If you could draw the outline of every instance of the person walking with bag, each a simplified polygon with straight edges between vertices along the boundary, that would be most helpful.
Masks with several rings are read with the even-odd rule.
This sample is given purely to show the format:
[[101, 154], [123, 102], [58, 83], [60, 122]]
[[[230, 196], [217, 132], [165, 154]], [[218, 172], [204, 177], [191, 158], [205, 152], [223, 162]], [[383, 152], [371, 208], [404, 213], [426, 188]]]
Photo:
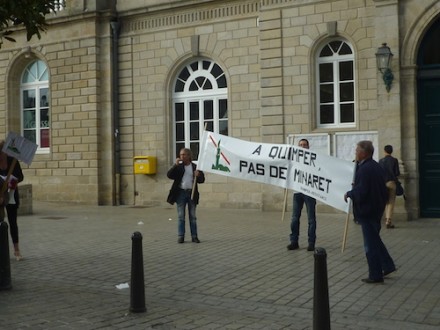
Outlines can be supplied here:
[[387, 229], [391, 229], [395, 227], [391, 220], [393, 213], [395, 204], [396, 196], [396, 189], [398, 177], [400, 174], [398, 160], [391, 155], [393, 152], [393, 147], [390, 145], [385, 145], [384, 150], [385, 156], [378, 162], [385, 171], [386, 175], [386, 185], [388, 193], [388, 198], [387, 203], [385, 209], [385, 224]]
[[352, 190], [348, 191], [344, 196], [346, 203], [349, 197], [353, 203], [353, 212], [355, 217], [361, 226], [364, 240], [364, 248], [367, 260], [369, 272], [369, 276], [361, 280], [366, 283], [384, 283], [384, 277], [390, 274], [396, 270], [395, 264], [383, 242], [380, 236], [381, 224], [381, 220], [387, 201], [387, 189], [385, 183], [385, 174], [383, 168], [372, 158], [374, 151], [372, 141], [359, 141], [356, 148], [356, 160], [358, 164], [356, 171]]
[[[299, 243], [298, 243], [300, 231], [300, 219], [302, 211], [304, 204], [305, 204], [307, 210], [308, 224], [308, 244], [307, 251], [314, 251], [315, 247], [316, 237], [316, 200], [312, 197], [298, 192], [293, 194], [293, 211], [291, 221], [291, 233], [289, 237], [291, 242], [287, 247], [288, 250], [295, 250], [299, 249]], [[309, 141], [306, 139], [302, 139], [298, 142], [298, 146], [302, 148], [309, 149]]]

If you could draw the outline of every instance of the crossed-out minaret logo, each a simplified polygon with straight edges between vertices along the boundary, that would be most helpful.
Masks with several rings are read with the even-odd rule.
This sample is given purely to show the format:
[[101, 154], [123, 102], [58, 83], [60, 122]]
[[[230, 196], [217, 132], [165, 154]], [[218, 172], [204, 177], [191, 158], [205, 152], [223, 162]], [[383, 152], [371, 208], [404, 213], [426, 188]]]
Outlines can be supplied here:
[[222, 164], [221, 163], [221, 159], [223, 159], [229, 166], [230, 164], [230, 162], [229, 161], [223, 153], [220, 146], [221, 144], [221, 140], [219, 140], [218, 145], [215, 141], [214, 139], [210, 134], [209, 136], [212, 142], [217, 149], [216, 157], [216, 161], [215, 164], [212, 165], [212, 169], [215, 170], [217, 170], [225, 172], [230, 172], [230, 171], [229, 167]]

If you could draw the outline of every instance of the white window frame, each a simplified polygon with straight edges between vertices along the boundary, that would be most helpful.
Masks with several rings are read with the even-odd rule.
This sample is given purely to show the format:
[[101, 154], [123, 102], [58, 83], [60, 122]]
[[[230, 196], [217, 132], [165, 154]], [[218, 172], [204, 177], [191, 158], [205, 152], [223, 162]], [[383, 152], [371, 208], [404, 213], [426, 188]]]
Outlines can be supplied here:
[[[36, 153], [41, 154], [45, 154], [50, 152], [50, 148], [52, 141], [50, 116], [51, 118], [50, 105], [50, 97], [49, 80], [43, 80], [39, 81], [37, 78], [34, 82], [23, 83], [23, 77], [26, 71], [34, 62], [32, 62], [24, 69], [20, 80], [20, 109], [21, 113], [20, 117], [21, 121], [20, 127], [22, 136], [25, 136], [25, 132], [24, 111], [25, 111], [23, 93], [30, 90], [34, 91], [35, 95], [35, 142], [38, 146], [36, 152]], [[40, 98], [42, 88], [43, 89], [47, 89], [47, 97], [49, 102], [47, 108], [49, 120], [48, 121], [47, 126], [41, 127], [41, 111]], [[41, 135], [41, 130], [49, 130], [49, 147], [40, 147]], [[47, 64], [40, 60], [36, 60], [44, 64], [46, 68], [46, 72], [48, 70]]]
[[[336, 39], [329, 41], [320, 47], [316, 55], [316, 99], [317, 127], [322, 128], [351, 128], [356, 126], [357, 116], [357, 91], [354, 49], [350, 43], [341, 39]], [[334, 122], [329, 124], [328, 123], [324, 124], [321, 123], [321, 114], [320, 110], [321, 104], [327, 104], [325, 103], [321, 103], [320, 94], [320, 64], [324, 63], [329, 63], [333, 64], [333, 92], [334, 98], [333, 102], [334, 110]], [[344, 81], [341, 83], [353, 82], [353, 101], [345, 102], [340, 102], [340, 86], [341, 82], [340, 80], [339, 63], [351, 61], [353, 66], [353, 79]], [[323, 57], [319, 56], [324, 47], [334, 41], [340, 41], [350, 47], [352, 53], [347, 55], [340, 55], [334, 52], [333, 56]], [[340, 112], [340, 104], [350, 104], [353, 103], [353, 122], [345, 123], [341, 123]]]
[[[197, 139], [191, 139], [190, 123], [198, 122], [199, 140], [203, 133], [205, 121], [212, 121], [213, 125], [213, 132], [220, 133], [220, 122], [225, 121], [229, 127], [229, 109], [227, 109], [227, 118], [220, 118], [220, 109], [219, 104], [220, 100], [225, 100], [227, 108], [228, 106], [228, 93], [227, 86], [223, 88], [218, 88], [216, 78], [211, 74], [211, 70], [216, 63], [208, 59], [198, 59], [190, 62], [185, 66], [188, 70], [190, 75], [186, 81], [182, 92], [175, 92], [176, 83], [178, 82], [180, 73], [185, 69], [183, 68], [180, 70], [173, 84], [172, 102], [173, 134], [173, 155], [177, 155], [177, 151], [176, 130], [176, 113], [175, 108], [177, 103], [182, 103], [184, 107], [183, 123], [184, 135], [184, 148], [191, 148], [191, 144], [201, 142]], [[204, 90], [200, 89], [197, 91], [190, 91], [189, 88], [192, 82], [199, 77], [204, 77], [208, 79], [213, 87], [212, 89]], [[204, 119], [204, 101], [212, 101], [213, 105], [213, 118]], [[198, 103], [198, 120], [190, 120], [190, 103]], [[197, 61], [199, 62], [199, 68], [201, 68], [201, 62], [206, 61], [211, 62], [208, 69], [200, 69], [193, 71], [190, 65]], [[225, 74], [224, 71], [219, 77]]]

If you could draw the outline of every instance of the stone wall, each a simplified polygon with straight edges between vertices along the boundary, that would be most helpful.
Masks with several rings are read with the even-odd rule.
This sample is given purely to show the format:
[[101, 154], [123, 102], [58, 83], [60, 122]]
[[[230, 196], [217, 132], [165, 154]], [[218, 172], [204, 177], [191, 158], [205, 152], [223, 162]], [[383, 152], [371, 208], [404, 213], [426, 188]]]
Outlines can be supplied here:
[[[30, 167], [24, 166], [25, 182], [34, 185], [34, 197], [41, 200], [74, 202], [89, 204], [112, 204], [112, 182], [113, 173], [108, 169], [113, 167], [111, 141], [111, 125], [105, 123], [111, 115], [109, 108], [111, 102], [109, 82], [109, 70], [110, 54], [109, 49], [110, 25], [106, 24], [104, 30], [96, 21], [96, 13], [80, 13], [77, 21], [71, 19], [75, 16], [60, 15], [53, 22], [52, 28], [47, 31], [41, 40], [35, 38], [26, 44], [23, 40], [23, 32], [18, 30], [13, 34], [18, 43], [4, 43], [0, 49], [0, 71], [5, 78], [6, 84], [2, 83], [0, 90], [0, 133], [6, 135], [8, 131], [20, 132], [20, 80], [24, 68], [34, 60], [41, 60], [46, 63], [49, 71], [50, 93], [50, 152], [37, 152]], [[107, 188], [104, 193], [100, 186]], [[109, 22], [110, 17], [106, 17], [105, 21]]]
[[18, 209], [18, 215], [28, 215], [33, 214], [33, 204], [32, 189], [32, 185], [30, 184], [20, 184], [19, 188], [20, 200], [20, 205]]
[[[228, 84], [229, 135], [240, 139], [283, 144], [288, 134], [337, 133], [342, 129], [321, 129], [316, 122], [316, 50], [326, 42], [336, 37], [346, 39], [354, 48], [355, 61], [357, 119], [352, 127], [342, 128], [345, 132], [374, 131], [378, 133], [378, 154], [387, 143], [394, 146], [394, 155], [401, 160], [401, 171], [406, 180], [410, 212], [416, 215], [418, 210], [417, 181], [417, 146], [415, 111], [416, 80], [415, 57], [418, 42], [429, 24], [440, 12], [439, 2], [434, 0], [341, 0], [333, 1], [311, 0], [252, 0], [218, 1], [174, 0], [165, 2], [158, 0], [108, 1], [68, 0], [66, 10], [50, 18], [50, 27], [40, 40], [36, 38], [27, 43], [23, 30], [15, 31], [16, 44], [5, 42], [0, 49], [0, 73], [4, 78], [0, 83], [0, 134], [5, 136], [8, 131], [20, 131], [19, 84], [23, 68], [34, 59], [44, 60], [50, 70], [51, 112], [51, 151], [46, 154], [37, 154], [31, 166], [24, 169], [25, 183], [34, 186], [33, 197], [37, 200], [64, 201], [92, 204], [166, 205], [166, 198], [171, 182], [165, 174], [174, 161], [171, 95], [175, 76], [184, 65], [196, 58], [208, 58], [219, 64], [226, 73]], [[238, 207], [281, 210], [284, 198], [283, 189], [207, 174], [207, 182], [200, 186], [203, 205], [213, 207]], [[113, 116], [112, 30], [109, 23], [117, 19], [121, 25], [118, 50], [118, 99], [121, 173], [116, 173]], [[388, 94], [376, 65], [375, 53], [383, 42], [387, 43], [394, 55], [392, 69], [395, 79]], [[152, 175], [133, 175], [133, 156], [157, 156], [157, 173]], [[405, 203], [399, 201], [396, 212], [405, 212]]]
[[[243, 139], [257, 141], [261, 140], [260, 83], [258, 8], [258, 1], [231, 2], [220, 5], [211, 1], [199, 6], [185, 7], [178, 11], [165, 9], [141, 15], [121, 15], [122, 31], [120, 42], [121, 87], [121, 139], [125, 147], [122, 153], [122, 198], [124, 203], [146, 205], [154, 203], [165, 204], [171, 181], [166, 177], [166, 173], [175, 160], [172, 150], [172, 106], [170, 102], [175, 75], [190, 61], [196, 58], [208, 58], [220, 65], [226, 74], [229, 88], [228, 100], [229, 134]], [[206, 183], [200, 186], [203, 205], [218, 207], [230, 206], [240, 207], [261, 208], [261, 186], [257, 184], [228, 179], [208, 174]], [[140, 155], [157, 156], [157, 175], [133, 175], [133, 156]]]

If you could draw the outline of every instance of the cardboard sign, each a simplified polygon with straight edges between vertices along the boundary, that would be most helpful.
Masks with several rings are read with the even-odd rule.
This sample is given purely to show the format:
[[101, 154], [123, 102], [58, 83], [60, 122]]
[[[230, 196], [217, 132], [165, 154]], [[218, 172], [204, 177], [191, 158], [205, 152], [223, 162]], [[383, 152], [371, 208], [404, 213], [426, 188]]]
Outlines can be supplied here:
[[18, 134], [13, 132], [9, 132], [4, 145], [2, 151], [8, 155], [17, 159], [29, 165], [31, 164], [36, 151], [38, 146], [34, 143], [26, 139]]

